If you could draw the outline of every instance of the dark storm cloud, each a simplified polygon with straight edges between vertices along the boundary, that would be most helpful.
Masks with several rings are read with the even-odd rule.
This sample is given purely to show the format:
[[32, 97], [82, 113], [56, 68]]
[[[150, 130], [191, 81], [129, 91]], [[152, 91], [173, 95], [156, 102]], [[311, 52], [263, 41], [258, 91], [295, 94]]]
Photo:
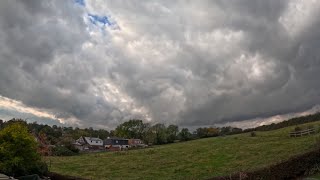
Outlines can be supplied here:
[[[94, 0], [85, 2], [84, 6], [71, 1], [33, 1], [0, 1], [0, 95], [20, 101], [30, 107], [46, 109], [57, 117], [83, 126], [112, 127], [130, 118], [142, 118], [153, 122], [176, 123], [185, 126], [209, 125], [301, 111], [309, 109], [319, 103], [319, 85], [317, 75], [320, 69], [320, 35], [318, 31], [320, 22], [317, 18], [320, 5], [315, 1], [300, 1], [296, 0], [220, 1], [104, 1]], [[109, 22], [116, 24], [117, 28], [99, 24], [89, 17], [93, 14], [97, 17], [107, 17]]]

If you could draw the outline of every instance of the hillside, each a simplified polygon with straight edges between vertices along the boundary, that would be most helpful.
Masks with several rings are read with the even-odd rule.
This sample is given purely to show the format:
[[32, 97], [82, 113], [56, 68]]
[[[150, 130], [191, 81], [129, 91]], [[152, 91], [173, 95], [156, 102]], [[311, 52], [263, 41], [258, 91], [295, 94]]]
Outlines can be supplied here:
[[[95, 179], [117, 179], [121, 178], [130, 179], [203, 179], [222, 175], [226, 175], [238, 171], [252, 170], [264, 167], [287, 159], [295, 155], [311, 150], [314, 146], [315, 140], [319, 137], [318, 133], [313, 135], [296, 138], [289, 138], [288, 133], [296, 127], [292, 126], [272, 131], [256, 132], [257, 137], [250, 137], [248, 133], [228, 136], [203, 139], [180, 143], [158, 146], [151, 148], [139, 150], [134, 150], [126, 152], [107, 152], [91, 154], [83, 154], [78, 156], [66, 157], [51, 157], [47, 159], [50, 165], [50, 171], [62, 174]], [[300, 125], [300, 127], [312, 125], [319, 129], [320, 122], [314, 122]]]

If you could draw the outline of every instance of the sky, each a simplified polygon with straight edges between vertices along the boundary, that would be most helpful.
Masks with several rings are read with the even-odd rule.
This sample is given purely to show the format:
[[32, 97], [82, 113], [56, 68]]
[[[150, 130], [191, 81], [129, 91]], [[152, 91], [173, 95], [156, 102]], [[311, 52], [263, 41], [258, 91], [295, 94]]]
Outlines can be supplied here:
[[281, 121], [291, 117], [319, 112], [320, 88], [319, 76], [320, 68], [320, 0], [204, 0], [198, 1], [182, 0], [3, 0], [0, 3], [0, 119], [21, 118], [41, 123], [111, 129], [130, 119], [142, 119], [146, 122], [153, 123], [175, 124], [185, 127], [228, 125], [243, 127], [249, 127]]

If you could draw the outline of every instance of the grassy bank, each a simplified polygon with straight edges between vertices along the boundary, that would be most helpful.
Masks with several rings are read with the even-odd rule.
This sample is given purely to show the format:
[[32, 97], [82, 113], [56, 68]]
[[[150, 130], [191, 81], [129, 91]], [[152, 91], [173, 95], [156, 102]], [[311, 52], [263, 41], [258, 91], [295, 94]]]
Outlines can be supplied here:
[[[238, 171], [243, 171], [256, 169], [264, 167], [287, 159], [294, 155], [302, 153], [312, 149], [318, 134], [296, 138], [291, 138], [287, 135], [295, 127], [289, 127], [273, 131], [265, 132], [256, 132], [257, 137], [250, 137], [249, 133], [230, 136], [202, 139], [181, 143], [158, 146], [153, 148], [123, 152], [108, 152], [89, 154], [83, 154], [78, 156], [66, 157], [51, 157], [46, 160], [51, 164], [50, 170], [57, 173], [94, 179], [203, 179], [215, 176], [226, 175]], [[303, 125], [307, 126], [311, 124], [318, 126], [320, 122], [315, 122]]]

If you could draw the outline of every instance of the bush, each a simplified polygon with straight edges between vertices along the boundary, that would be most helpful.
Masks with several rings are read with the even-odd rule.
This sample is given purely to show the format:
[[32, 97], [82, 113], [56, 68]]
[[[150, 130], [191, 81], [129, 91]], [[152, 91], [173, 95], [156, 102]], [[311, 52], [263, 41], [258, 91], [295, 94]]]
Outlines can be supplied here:
[[57, 146], [53, 148], [53, 155], [56, 156], [72, 156], [76, 154], [76, 153], [67, 148], [63, 146]]
[[76, 148], [73, 144], [74, 140], [72, 138], [68, 137], [63, 137], [61, 141], [62, 142], [60, 142], [56, 145], [64, 147], [75, 153], [79, 153], [79, 149]]
[[302, 128], [298, 126], [297, 127], [296, 126], [294, 130], [295, 132], [302, 131]]
[[33, 136], [28, 132], [28, 128], [24, 123], [18, 122], [12, 122], [0, 131], [0, 172], [12, 176], [21, 176], [33, 174], [43, 175], [47, 173], [48, 169], [46, 164], [41, 161], [41, 157], [37, 150], [38, 145]]
[[71, 151], [75, 154], [77, 154], [81, 151], [72, 145], [67, 145], [65, 146], [61, 146], [64, 147]]
[[40, 162], [36, 164], [32, 167], [31, 172], [32, 172], [31, 174], [46, 175], [48, 172], [49, 171], [48, 168], [47, 164], [44, 162]]
[[256, 137], [256, 133], [253, 131], [251, 132], [250, 133], [250, 137]]

